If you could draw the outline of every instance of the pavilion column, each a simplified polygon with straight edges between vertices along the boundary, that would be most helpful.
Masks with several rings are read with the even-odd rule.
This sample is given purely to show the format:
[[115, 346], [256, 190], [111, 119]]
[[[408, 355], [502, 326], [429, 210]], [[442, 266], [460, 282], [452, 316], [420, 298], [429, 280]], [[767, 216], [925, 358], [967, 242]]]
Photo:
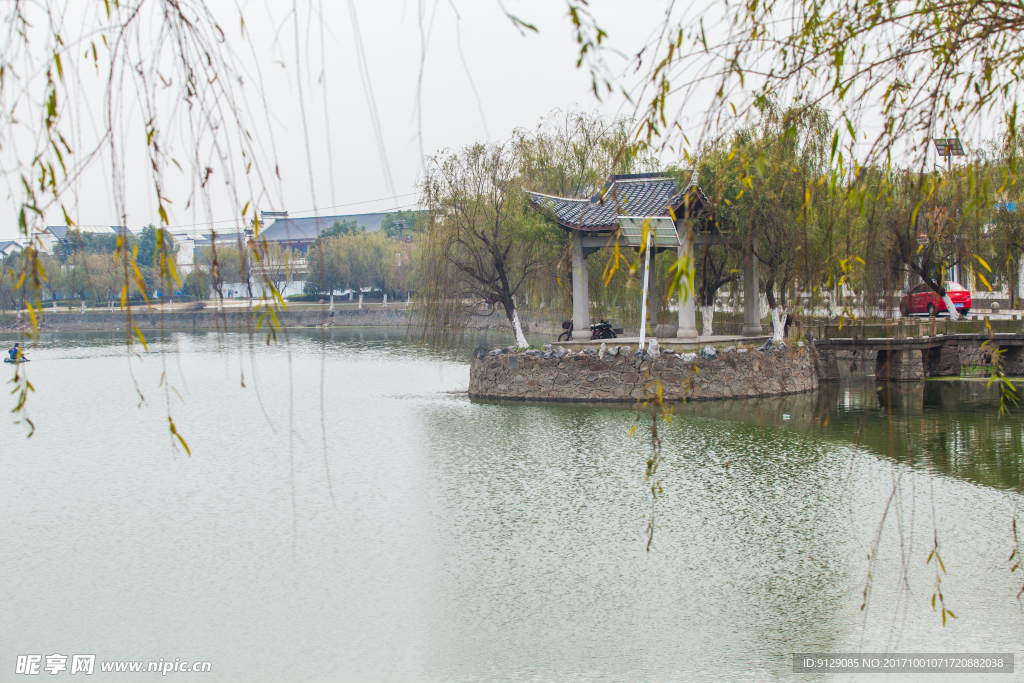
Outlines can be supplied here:
[[[677, 338], [682, 339], [696, 339], [699, 335], [696, 327], [695, 304], [696, 292], [689, 292], [684, 303], [684, 288], [689, 287], [681, 283], [679, 295], [678, 325]], [[693, 270], [693, 231], [684, 227], [682, 231], [682, 242], [677, 249], [677, 255], [679, 262], [688, 258], [690, 274]]]
[[759, 283], [756, 257], [751, 250], [746, 254], [744, 265], [744, 288], [745, 300], [744, 321], [742, 332], [743, 336], [760, 336], [762, 332], [760, 320], [760, 302]]
[[571, 230], [571, 236], [573, 252], [572, 259], [572, 293], [574, 338], [590, 338], [589, 288], [589, 281], [586, 257], [582, 244], [583, 232], [579, 230]]

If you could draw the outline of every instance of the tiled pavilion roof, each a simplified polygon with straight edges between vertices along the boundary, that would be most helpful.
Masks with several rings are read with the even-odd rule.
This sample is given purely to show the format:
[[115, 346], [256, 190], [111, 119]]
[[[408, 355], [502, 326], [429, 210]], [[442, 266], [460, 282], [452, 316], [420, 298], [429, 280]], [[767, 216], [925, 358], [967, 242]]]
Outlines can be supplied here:
[[592, 197], [583, 199], [557, 197], [528, 191], [528, 199], [533, 207], [548, 214], [563, 228], [593, 232], [606, 232], [618, 229], [618, 216], [642, 216], [647, 217], [670, 216], [669, 206], [678, 218], [689, 200], [689, 211], [691, 215], [707, 206], [707, 198], [697, 184], [697, 171], [688, 171], [691, 181], [683, 188], [679, 190], [675, 179], [663, 173], [653, 173], [622, 175], [613, 175], [603, 189]]

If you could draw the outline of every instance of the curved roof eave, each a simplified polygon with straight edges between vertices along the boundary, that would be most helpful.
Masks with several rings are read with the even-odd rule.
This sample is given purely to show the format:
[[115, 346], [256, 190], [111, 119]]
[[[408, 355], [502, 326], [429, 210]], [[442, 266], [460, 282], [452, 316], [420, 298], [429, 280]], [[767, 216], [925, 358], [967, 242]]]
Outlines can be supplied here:
[[[657, 215], [668, 216], [670, 208], [674, 214], [683, 206], [688, 196], [695, 191], [697, 202], [690, 212], [703, 210], [708, 205], [708, 199], [697, 183], [699, 177], [694, 169], [685, 188], [677, 193], [675, 180], [664, 174], [644, 174], [612, 176], [612, 180], [597, 194], [589, 198], [569, 198], [528, 191], [528, 200], [535, 209], [549, 214], [556, 224], [566, 230], [575, 230], [587, 232], [609, 232], [618, 228], [617, 218], [621, 215]], [[630, 203], [641, 204], [639, 212], [634, 209], [626, 212], [626, 205]], [[593, 217], [586, 216], [589, 207], [593, 207]], [[615, 205], [621, 198], [621, 206]]]

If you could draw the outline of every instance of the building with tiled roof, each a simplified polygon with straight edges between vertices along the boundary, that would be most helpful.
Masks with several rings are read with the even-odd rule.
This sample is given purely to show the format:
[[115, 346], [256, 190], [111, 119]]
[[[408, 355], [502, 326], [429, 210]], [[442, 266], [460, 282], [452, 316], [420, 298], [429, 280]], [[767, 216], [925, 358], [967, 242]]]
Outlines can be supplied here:
[[12, 240], [0, 240], [0, 256], [8, 256], [12, 254], [20, 253], [24, 247], [20, 242]]
[[261, 231], [261, 235], [269, 242], [276, 242], [284, 249], [295, 249], [304, 253], [322, 232], [333, 226], [335, 222], [354, 221], [367, 232], [376, 232], [381, 229], [386, 213], [366, 213], [332, 216], [294, 218], [290, 217], [280, 217]]
[[[572, 265], [573, 316], [574, 336], [589, 336], [590, 314], [588, 273], [586, 259], [588, 255], [616, 243], [621, 249], [632, 248], [620, 230], [621, 218], [670, 218], [674, 222], [678, 246], [667, 246], [660, 241], [650, 250], [655, 253], [671, 249], [677, 252], [678, 259], [689, 255], [691, 264], [694, 244], [731, 242], [736, 241], [718, 233], [716, 226], [705, 218], [709, 200], [699, 186], [697, 171], [686, 170], [675, 176], [664, 173], [613, 175], [599, 192], [588, 198], [557, 197], [535, 192], [526, 192], [529, 203], [560, 227], [570, 232], [573, 252]], [[749, 254], [744, 271], [745, 291], [756, 293], [745, 313], [744, 334], [760, 335], [756, 260]], [[687, 339], [697, 339], [694, 297], [690, 296], [679, 307], [677, 337]], [[649, 320], [653, 329], [657, 329], [660, 305], [656, 289], [655, 267], [648, 270]], [[686, 184], [680, 188], [676, 177], [686, 179]]]
[[125, 226], [89, 225], [78, 225], [74, 226], [62, 225], [57, 225], [53, 226], [46, 226], [46, 231], [53, 235], [59, 240], [65, 240], [70, 231], [77, 231], [82, 233], [97, 234], [115, 234], [131, 236], [135, 234]]

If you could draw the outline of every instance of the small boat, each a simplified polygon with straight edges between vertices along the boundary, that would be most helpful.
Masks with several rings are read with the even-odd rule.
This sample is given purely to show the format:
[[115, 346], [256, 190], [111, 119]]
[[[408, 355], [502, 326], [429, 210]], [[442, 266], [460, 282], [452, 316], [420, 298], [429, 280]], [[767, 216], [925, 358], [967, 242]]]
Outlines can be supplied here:
[[29, 358], [21, 357], [17, 360], [12, 359], [9, 357], [5, 357], [3, 360], [4, 363], [12, 364], [29, 362]]

